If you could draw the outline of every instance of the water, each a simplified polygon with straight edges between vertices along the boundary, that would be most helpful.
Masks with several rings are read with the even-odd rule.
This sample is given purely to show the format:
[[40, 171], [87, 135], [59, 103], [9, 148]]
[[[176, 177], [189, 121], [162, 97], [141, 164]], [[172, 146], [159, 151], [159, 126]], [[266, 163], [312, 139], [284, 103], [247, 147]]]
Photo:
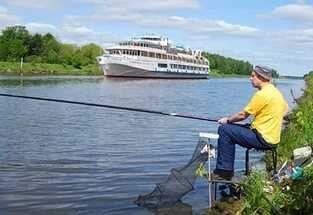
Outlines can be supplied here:
[[[143, 214], [184, 214], [201, 213], [208, 205], [207, 185], [204, 179], [198, 179], [195, 190], [183, 198], [183, 203], [177, 207], [157, 212], [138, 207], [133, 202], [139, 194], [145, 194], [153, 190], [156, 183], [164, 181], [171, 168], [183, 165], [189, 160], [197, 143], [199, 132], [217, 132], [217, 124], [209, 122], [133, 112], [75, 105], [0, 97], [0, 139], [1, 143], [0, 164], [0, 214]], [[173, 80], [146, 80], [108, 79], [101, 77], [33, 77], [21, 78], [1, 76], [0, 81], [0, 92], [13, 94], [54, 98], [148, 109], [205, 116], [215, 119], [241, 110], [254, 92], [247, 79]], [[293, 89], [296, 95], [300, 95], [304, 82], [300, 80], [279, 80], [277, 84], [293, 107], [289, 90]], [[239, 148], [235, 167], [243, 168], [244, 156]]]

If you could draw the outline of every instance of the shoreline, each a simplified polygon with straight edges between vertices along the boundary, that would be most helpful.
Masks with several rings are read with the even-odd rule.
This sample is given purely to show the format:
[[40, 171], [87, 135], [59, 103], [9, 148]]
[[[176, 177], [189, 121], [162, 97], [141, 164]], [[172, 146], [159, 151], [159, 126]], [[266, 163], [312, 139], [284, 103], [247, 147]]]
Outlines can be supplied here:
[[[96, 64], [91, 64], [77, 68], [71, 65], [59, 64], [37, 63], [23, 63], [21, 68], [21, 64], [17, 62], [0, 62], [0, 75], [13, 76], [64, 76], [68, 75], [77, 76], [103, 76], [103, 73], [100, 67]], [[215, 70], [208, 73], [208, 79], [223, 78], [249, 78], [249, 75], [234, 74], [224, 73], [219, 73]], [[274, 79], [303, 79], [303, 77], [282, 76]]]
[[91, 64], [77, 68], [71, 65], [61, 64], [34, 63], [25, 63], [21, 64], [16, 62], [0, 62], [0, 75], [15, 76], [38, 76], [61, 75], [103, 75], [103, 73], [97, 64]]

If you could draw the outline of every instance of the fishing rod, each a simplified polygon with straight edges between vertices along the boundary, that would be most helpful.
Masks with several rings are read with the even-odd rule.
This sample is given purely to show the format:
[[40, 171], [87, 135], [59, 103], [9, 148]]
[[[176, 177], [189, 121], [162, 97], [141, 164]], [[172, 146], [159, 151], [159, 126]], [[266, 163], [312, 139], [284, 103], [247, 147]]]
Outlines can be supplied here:
[[136, 108], [127, 107], [110, 105], [101, 104], [93, 103], [82, 102], [66, 100], [58, 99], [47, 98], [39, 97], [27, 96], [8, 94], [0, 93], [0, 96], [17, 98], [34, 100], [45, 101], [63, 103], [73, 104], [80, 105], [90, 106], [106, 108], [114, 109], [131, 111], [147, 113], [162, 115], [178, 117], [199, 120], [214, 122], [215, 122], [219, 121], [216, 119], [211, 119], [204, 117], [188, 115], [175, 113], [170, 113], [152, 110]]

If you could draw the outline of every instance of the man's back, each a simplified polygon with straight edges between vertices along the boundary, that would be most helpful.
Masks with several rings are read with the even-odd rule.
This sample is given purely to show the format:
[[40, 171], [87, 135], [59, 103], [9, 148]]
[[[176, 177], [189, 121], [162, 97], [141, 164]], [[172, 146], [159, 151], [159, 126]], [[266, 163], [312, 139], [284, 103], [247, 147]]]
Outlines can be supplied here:
[[255, 117], [251, 126], [256, 129], [268, 143], [276, 144], [280, 141], [280, 137], [282, 120], [288, 108], [288, 106], [282, 95], [277, 88], [275, 88], [272, 84], [268, 84], [265, 86], [253, 96], [249, 104], [245, 107], [245, 111], [254, 116]]

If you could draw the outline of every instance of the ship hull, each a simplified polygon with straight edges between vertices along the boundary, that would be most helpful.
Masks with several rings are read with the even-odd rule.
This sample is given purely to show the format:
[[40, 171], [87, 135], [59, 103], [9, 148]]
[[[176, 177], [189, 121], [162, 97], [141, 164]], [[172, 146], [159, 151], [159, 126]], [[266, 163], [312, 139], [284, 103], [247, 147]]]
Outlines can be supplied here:
[[132, 66], [115, 63], [109, 63], [102, 65], [102, 68], [105, 76], [110, 77], [115, 77], [136, 78], [149, 78], [170, 79], [207, 79], [209, 75], [205, 74], [183, 73], [184, 72], [163, 71], [151, 71], [140, 68], [134, 67]]

